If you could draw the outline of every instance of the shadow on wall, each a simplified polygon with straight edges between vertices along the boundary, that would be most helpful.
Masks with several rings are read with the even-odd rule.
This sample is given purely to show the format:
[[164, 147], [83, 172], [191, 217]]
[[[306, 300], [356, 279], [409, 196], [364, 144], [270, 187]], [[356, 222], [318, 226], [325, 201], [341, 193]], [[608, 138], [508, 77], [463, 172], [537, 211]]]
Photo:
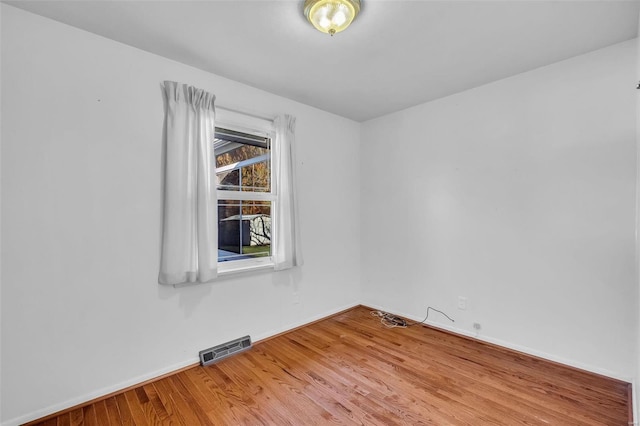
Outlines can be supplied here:
[[203, 302], [211, 292], [213, 283], [191, 283], [172, 286], [173, 285], [161, 285], [156, 282], [158, 289], [158, 296], [163, 301], [179, 297], [178, 305], [185, 314], [186, 318], [190, 317], [196, 310], [199, 304]]
[[271, 277], [273, 285], [277, 287], [278, 286], [290, 287], [293, 293], [297, 293], [299, 290], [303, 275], [301, 267], [296, 267], [285, 270], [274, 272]]

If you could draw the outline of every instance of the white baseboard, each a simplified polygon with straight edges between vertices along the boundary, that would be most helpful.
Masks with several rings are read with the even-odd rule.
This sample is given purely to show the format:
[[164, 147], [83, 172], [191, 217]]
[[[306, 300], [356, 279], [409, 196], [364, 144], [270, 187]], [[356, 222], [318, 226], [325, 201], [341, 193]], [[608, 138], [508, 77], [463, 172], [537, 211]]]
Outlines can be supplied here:
[[130, 387], [153, 379], [189, 366], [199, 362], [198, 356], [185, 361], [147, 374], [145, 374], [123, 382], [91, 392], [82, 396], [70, 399], [61, 403], [55, 404], [31, 413], [8, 420], [2, 423], [2, 426], [16, 426], [65, 410]]
[[[200, 361], [198, 355], [181, 362], [153, 372], [139, 376], [129, 380], [107, 387], [103, 388], [82, 396], [65, 401], [61, 403], [52, 405], [25, 415], [8, 420], [2, 423], [2, 426], [17, 426], [88, 402], [93, 400], [137, 385], [173, 372], [198, 363]], [[287, 325], [278, 329], [265, 333], [261, 334], [255, 339], [254, 344], [260, 341], [336, 314], [360, 305], [360, 303], [352, 303], [345, 306], [318, 314], [297, 323]]]
[[287, 332], [306, 325], [314, 322], [334, 315], [343, 311], [351, 309], [360, 305], [359, 301], [358, 303], [355, 303], [344, 305], [341, 307], [320, 313], [304, 320], [295, 323], [291, 323], [280, 328], [258, 335], [255, 340], [255, 344], [261, 341], [277, 335], [283, 333]]
[[[440, 323], [430, 321], [426, 321], [425, 325], [451, 332], [460, 335], [523, 353], [582, 370], [629, 383], [633, 383], [633, 378], [624, 376], [608, 370], [550, 354], [527, 347], [486, 336], [481, 336], [466, 330]], [[362, 304], [371, 308], [387, 312], [416, 321], [422, 321], [424, 317], [420, 318], [409, 314], [392, 310], [373, 304]]]
[[[17, 426], [87, 402], [159, 377], [164, 375], [198, 363], [200, 358], [195, 356], [180, 363], [143, 375], [134, 378], [118, 384], [100, 389], [80, 397], [74, 398], [10, 420], [3, 422], [1, 426]], [[638, 425], [640, 421], [635, 379], [624, 377], [610, 371], [548, 354], [537, 350], [485, 336], [479, 336], [462, 329], [426, 320], [426, 325], [520, 352], [604, 376], [627, 382], [632, 384], [632, 399], [634, 418], [634, 426]], [[256, 336], [255, 343], [336, 314], [360, 305], [360, 303], [353, 303], [318, 314], [299, 322], [290, 324], [274, 330]], [[371, 308], [388, 312], [416, 321], [422, 321], [423, 319], [403, 312], [391, 311], [381, 306], [367, 303], [363, 305]]]

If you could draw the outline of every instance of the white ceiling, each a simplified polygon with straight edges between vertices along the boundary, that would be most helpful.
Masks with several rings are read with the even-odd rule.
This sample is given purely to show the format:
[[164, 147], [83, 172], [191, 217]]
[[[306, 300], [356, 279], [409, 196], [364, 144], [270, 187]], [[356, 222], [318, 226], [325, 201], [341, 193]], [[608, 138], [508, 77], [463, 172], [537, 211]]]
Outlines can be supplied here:
[[638, 36], [639, 1], [592, 0], [538, 1], [501, 0], [439, 1], [363, 0], [362, 12], [349, 29], [332, 37], [317, 31], [304, 19], [301, 0], [257, 1], [10, 1], [6, 3], [243, 83], [358, 121], [363, 121], [465, 90]]

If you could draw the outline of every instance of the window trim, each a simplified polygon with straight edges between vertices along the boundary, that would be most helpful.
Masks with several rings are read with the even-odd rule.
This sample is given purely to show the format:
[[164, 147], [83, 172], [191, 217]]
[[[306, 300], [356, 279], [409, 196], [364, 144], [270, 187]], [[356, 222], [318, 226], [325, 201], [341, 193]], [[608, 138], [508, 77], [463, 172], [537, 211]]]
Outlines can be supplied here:
[[[275, 132], [275, 127], [273, 121], [234, 111], [226, 110], [216, 110], [216, 131], [218, 128], [255, 136], [259, 138], [271, 138], [270, 155], [271, 164], [273, 164]], [[222, 276], [265, 269], [273, 269], [275, 265], [273, 258], [274, 249], [278, 243], [275, 234], [272, 229], [271, 250], [272, 255], [247, 259], [231, 260], [217, 263], [218, 267], [218, 275]], [[273, 169], [271, 166], [270, 173], [271, 192], [245, 192], [229, 190], [216, 190], [217, 200], [242, 200], [271, 201], [271, 212], [275, 211], [275, 206], [278, 201]], [[213, 150], [213, 163], [215, 166], [215, 150]], [[218, 173], [221, 169], [215, 168], [214, 174]]]
[[249, 272], [267, 269], [273, 269], [274, 265], [273, 259], [270, 255], [269, 257], [259, 257], [251, 259], [244, 259], [227, 261], [218, 263], [218, 275], [221, 276], [231, 275], [244, 272]]

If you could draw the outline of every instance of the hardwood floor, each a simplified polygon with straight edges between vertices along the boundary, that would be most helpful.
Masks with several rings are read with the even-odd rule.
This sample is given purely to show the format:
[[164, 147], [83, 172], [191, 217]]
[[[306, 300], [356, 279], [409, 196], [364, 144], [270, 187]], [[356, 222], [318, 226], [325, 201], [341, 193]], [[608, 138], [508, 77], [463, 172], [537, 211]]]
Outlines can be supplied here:
[[291, 424], [298, 425], [334, 423], [376, 425], [627, 425], [630, 407], [627, 383], [581, 371], [419, 325], [403, 329], [387, 329], [363, 306], [283, 335], [256, 344], [252, 349], [208, 367], [195, 367], [103, 400], [33, 424], [50, 425], [150, 425], [168, 424], [185, 425]]

